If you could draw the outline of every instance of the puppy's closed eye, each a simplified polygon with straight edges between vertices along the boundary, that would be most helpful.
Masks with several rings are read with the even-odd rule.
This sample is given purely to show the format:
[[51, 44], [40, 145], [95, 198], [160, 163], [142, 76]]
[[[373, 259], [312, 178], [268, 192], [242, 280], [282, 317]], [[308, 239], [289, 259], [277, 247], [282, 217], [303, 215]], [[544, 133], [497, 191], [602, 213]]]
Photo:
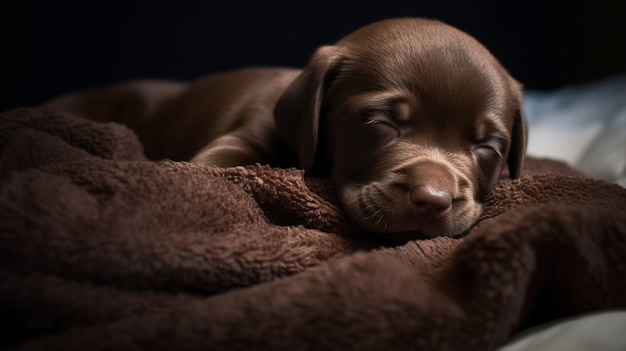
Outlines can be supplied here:
[[502, 158], [505, 152], [504, 148], [507, 142], [508, 138], [505, 133], [500, 127], [493, 123], [489, 122], [484, 122], [479, 124], [475, 127], [476, 133], [473, 139], [474, 139], [473, 153], [478, 157], [495, 157]]
[[477, 145], [473, 148], [473, 152], [479, 157], [492, 157], [496, 156], [498, 157], [502, 157], [502, 144], [494, 139], [491, 139], [484, 141]]
[[363, 115], [362, 119], [365, 126], [368, 127], [368, 131], [374, 136], [379, 136], [386, 139], [392, 139], [400, 136], [400, 125], [392, 116], [390, 111], [382, 110], [373, 110], [371, 111], [366, 111], [362, 113]]

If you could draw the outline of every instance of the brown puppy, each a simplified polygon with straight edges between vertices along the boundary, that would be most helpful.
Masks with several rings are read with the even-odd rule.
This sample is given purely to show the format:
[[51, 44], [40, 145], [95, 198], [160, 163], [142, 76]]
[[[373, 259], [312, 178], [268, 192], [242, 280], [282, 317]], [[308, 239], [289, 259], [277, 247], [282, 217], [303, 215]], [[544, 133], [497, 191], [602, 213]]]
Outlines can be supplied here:
[[106, 111], [137, 130], [149, 156], [156, 158], [190, 159], [194, 162], [230, 166], [260, 162], [280, 166], [299, 166], [319, 175], [330, 175], [346, 213], [362, 228], [399, 240], [461, 234], [475, 223], [481, 212], [481, 202], [496, 182], [501, 171], [508, 165], [511, 178], [519, 175], [526, 147], [526, 125], [522, 110], [522, 88], [483, 46], [466, 34], [440, 22], [421, 19], [394, 19], [375, 23], [358, 30], [332, 46], [320, 47], [303, 71], [280, 69], [251, 69], [211, 76], [186, 86], [178, 84], [136, 82], [113, 88], [63, 97], [47, 105], [101, 120], [112, 120], [95, 115]]

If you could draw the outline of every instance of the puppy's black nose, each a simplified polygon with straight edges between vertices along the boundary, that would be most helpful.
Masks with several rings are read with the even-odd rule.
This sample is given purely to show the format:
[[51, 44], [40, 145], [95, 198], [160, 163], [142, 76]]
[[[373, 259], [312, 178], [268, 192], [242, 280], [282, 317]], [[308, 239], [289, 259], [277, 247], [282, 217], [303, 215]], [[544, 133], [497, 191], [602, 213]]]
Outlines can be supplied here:
[[414, 207], [418, 213], [430, 216], [438, 216], [443, 214], [451, 208], [452, 202], [452, 196], [450, 192], [427, 185], [419, 185], [410, 189], [409, 193], [409, 197]]

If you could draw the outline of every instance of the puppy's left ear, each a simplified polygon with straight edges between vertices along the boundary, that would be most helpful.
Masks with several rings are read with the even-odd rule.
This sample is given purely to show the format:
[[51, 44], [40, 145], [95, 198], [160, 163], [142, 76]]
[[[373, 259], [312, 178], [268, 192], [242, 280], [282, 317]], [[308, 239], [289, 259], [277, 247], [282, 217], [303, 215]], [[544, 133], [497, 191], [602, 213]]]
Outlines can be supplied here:
[[333, 75], [339, 65], [339, 48], [335, 46], [323, 46], [316, 51], [306, 68], [287, 88], [277, 103], [274, 109], [274, 115], [276, 126], [280, 135], [287, 143], [290, 148], [296, 153], [301, 167], [305, 169], [311, 169], [315, 162], [318, 140], [320, 117], [323, 97]]
[[510, 178], [514, 179], [519, 177], [521, 173], [526, 152], [527, 142], [527, 124], [523, 106], [523, 90], [522, 85], [515, 81], [513, 81], [514, 101], [515, 106], [514, 115], [511, 144], [507, 160], [507, 164], [509, 169]]

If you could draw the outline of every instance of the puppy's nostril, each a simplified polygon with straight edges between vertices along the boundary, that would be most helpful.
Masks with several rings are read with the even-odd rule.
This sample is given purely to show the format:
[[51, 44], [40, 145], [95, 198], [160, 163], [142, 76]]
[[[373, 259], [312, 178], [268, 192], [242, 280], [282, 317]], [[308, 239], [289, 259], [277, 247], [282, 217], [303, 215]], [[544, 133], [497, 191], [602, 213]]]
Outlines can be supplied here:
[[419, 185], [421, 186], [416, 186], [410, 189], [409, 193], [409, 197], [414, 207], [420, 212], [425, 213], [429, 213], [433, 215], [441, 214], [449, 209], [452, 204], [452, 196], [450, 192], [432, 187], [427, 185]]

